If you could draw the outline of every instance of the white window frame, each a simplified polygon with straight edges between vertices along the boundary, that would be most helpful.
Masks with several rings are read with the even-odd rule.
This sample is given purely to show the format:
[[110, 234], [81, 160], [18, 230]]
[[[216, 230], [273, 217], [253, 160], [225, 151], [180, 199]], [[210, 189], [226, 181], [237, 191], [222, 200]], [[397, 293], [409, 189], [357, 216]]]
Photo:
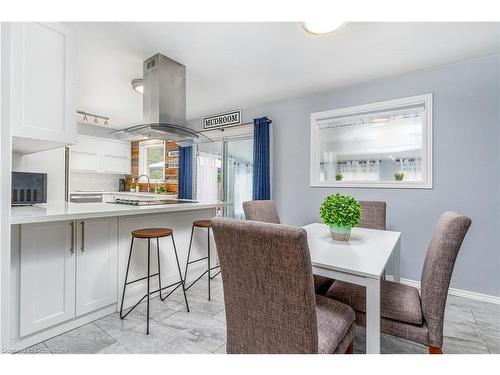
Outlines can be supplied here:
[[152, 147], [158, 147], [161, 143], [163, 146], [163, 158], [162, 179], [151, 179], [150, 177], [150, 182], [165, 182], [165, 152], [166, 142], [159, 140], [149, 140], [147, 141], [139, 141], [139, 166], [138, 175], [143, 175], [144, 174], [150, 176], [145, 172], [146, 162], [145, 153], [145, 149]]
[[[310, 140], [310, 187], [333, 187], [337, 188], [341, 187], [352, 188], [384, 188], [407, 189], [433, 189], [433, 141], [432, 137], [433, 133], [433, 94], [424, 94], [415, 96], [361, 105], [313, 113], [311, 113]], [[424, 160], [422, 162], [422, 181], [320, 181], [320, 151], [318, 135], [318, 121], [332, 117], [346, 116], [356, 116], [367, 112], [384, 111], [406, 106], [419, 105], [423, 104], [424, 108], [422, 119], [422, 155]]]

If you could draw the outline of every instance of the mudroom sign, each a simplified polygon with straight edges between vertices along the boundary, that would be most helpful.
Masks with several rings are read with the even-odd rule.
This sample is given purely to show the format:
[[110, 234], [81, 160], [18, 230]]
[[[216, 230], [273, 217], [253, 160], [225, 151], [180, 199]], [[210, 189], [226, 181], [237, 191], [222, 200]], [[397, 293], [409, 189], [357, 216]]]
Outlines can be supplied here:
[[220, 128], [237, 125], [241, 125], [241, 110], [232, 111], [223, 113], [209, 116], [203, 118], [203, 129], [206, 130]]

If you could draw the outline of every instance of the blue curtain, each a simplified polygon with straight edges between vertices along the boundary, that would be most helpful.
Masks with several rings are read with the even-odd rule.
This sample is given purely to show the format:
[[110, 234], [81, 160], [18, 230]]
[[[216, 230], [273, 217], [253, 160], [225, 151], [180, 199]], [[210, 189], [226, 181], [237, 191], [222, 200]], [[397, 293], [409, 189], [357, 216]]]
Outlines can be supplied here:
[[269, 128], [269, 124], [272, 122], [266, 117], [254, 119], [254, 134], [253, 157], [253, 164], [254, 168], [253, 179], [253, 200], [266, 200], [270, 199], [270, 151]]
[[178, 199], [192, 199], [192, 146], [184, 147], [179, 146], [178, 177]]

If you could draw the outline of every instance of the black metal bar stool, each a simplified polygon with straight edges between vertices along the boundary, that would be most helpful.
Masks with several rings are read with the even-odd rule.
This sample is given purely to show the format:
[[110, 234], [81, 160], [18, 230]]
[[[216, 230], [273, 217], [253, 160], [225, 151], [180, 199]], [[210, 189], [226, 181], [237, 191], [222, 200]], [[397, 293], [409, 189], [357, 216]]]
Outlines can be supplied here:
[[[146, 334], [149, 334], [149, 315], [150, 311], [149, 307], [150, 299], [150, 295], [159, 292], [162, 302], [180, 286], [182, 287], [187, 310], [189, 312], [188, 302], [186, 297], [184, 281], [182, 275], [172, 229], [168, 228], [147, 228], [133, 231], [127, 266], [125, 281], [123, 289], [120, 313], [120, 317], [122, 320], [146, 298], [147, 298], [147, 323]], [[161, 281], [160, 256], [159, 243], [159, 238], [167, 237], [171, 237], [177, 264], [180, 280], [162, 288]], [[147, 270], [147, 276], [131, 281], [127, 281], [134, 241], [136, 239], [148, 239], [148, 250], [147, 259], [148, 263]], [[132, 307], [123, 315], [123, 305], [125, 296], [126, 286], [145, 279], [147, 279], [147, 293]], [[151, 239], [156, 239], [156, 243], [158, 263], [158, 272], [151, 274], [150, 264], [151, 250]], [[155, 276], [158, 275], [159, 289], [150, 292], [150, 278]], [[162, 290], [172, 287], [175, 286], [164, 298], [162, 295]]]
[[[184, 276], [184, 280], [187, 280], [188, 265], [207, 259], [207, 269], [195, 280], [191, 284], [184, 289], [188, 290], [190, 288], [206, 274], [208, 273], [208, 300], [212, 299], [211, 298], [210, 291], [210, 281], [218, 275], [220, 271], [220, 266], [218, 265], [211, 267], [210, 250], [211, 252], [210, 243], [210, 229], [212, 225], [210, 220], [198, 220], [193, 222], [192, 227], [190, 242], [187, 259], [185, 272]], [[191, 261], [190, 260], [190, 256], [192, 245], [194, 230], [196, 228], [207, 228], [207, 238], [208, 244], [207, 248], [208, 252], [207, 256]], [[214, 275], [212, 277], [210, 272], [215, 269], [219, 269], [219, 271]]]

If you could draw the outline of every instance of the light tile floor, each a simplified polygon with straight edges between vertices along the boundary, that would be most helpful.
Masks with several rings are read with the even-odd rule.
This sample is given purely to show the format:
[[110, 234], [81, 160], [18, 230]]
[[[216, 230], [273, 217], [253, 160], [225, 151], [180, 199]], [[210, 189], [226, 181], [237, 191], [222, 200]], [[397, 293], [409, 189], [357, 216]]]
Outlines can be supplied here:
[[[192, 312], [187, 314], [181, 292], [175, 292], [163, 303], [158, 298], [152, 299], [150, 307], [150, 335], [145, 335], [145, 322], [146, 304], [141, 304], [124, 320], [120, 320], [117, 312], [26, 349], [21, 353], [98, 353], [111, 354], [134, 353], [163, 353], [167, 354], [188, 353], [194, 354], [213, 353], [225, 353], [226, 332], [222, 283], [219, 277], [212, 281], [212, 300], [208, 302], [206, 280], [201, 280], [188, 291], [188, 301]], [[444, 332], [444, 345], [443, 349], [445, 353], [500, 353], [500, 306], [458, 297], [450, 296], [447, 303]], [[399, 354], [427, 353], [427, 349], [423, 346], [403, 339], [382, 335], [381, 342], [381, 352]], [[365, 346], [365, 329], [357, 326], [354, 347], [355, 353], [363, 353]]]

